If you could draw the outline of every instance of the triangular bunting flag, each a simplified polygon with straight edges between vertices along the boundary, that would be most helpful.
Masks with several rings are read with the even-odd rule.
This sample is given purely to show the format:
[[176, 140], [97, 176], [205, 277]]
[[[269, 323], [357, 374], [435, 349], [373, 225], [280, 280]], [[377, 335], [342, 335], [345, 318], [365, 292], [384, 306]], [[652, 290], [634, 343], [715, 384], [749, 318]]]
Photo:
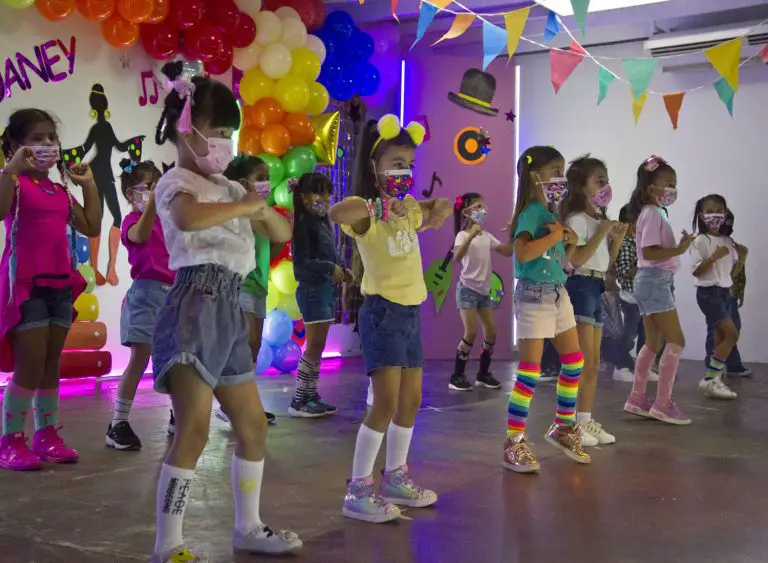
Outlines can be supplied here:
[[738, 91], [739, 81], [739, 69], [743, 38], [739, 37], [711, 48], [704, 50], [705, 55], [712, 65], [728, 83], [734, 91]]
[[423, 2], [419, 13], [419, 17], [417, 25], [416, 37], [414, 43], [412, 44], [411, 49], [422, 39], [426, 31], [432, 22], [438, 10], [437, 6], [428, 2]]
[[560, 24], [557, 15], [553, 11], [549, 11], [548, 14], [544, 34], [544, 42], [547, 43], [559, 34], [560, 30]]
[[507, 35], [505, 31], [499, 27], [494, 25], [487, 21], [483, 21], [483, 70], [486, 70], [488, 66], [499, 54], [503, 49], [506, 44]]
[[648, 92], [644, 92], [638, 97], [633, 97], [632, 109], [635, 125], [637, 126], [639, 119], [644, 107], [648, 97]]
[[507, 36], [508, 57], [511, 58], [515, 53], [519, 44], [520, 39], [529, 15], [530, 7], [506, 13], [504, 17]]
[[725, 78], [720, 78], [714, 83], [714, 87], [720, 99], [726, 106], [731, 117], [733, 116], [733, 103], [735, 91], [730, 85]]
[[396, 12], [398, 4], [398, 0], [391, 0], [391, 11], [393, 18], [399, 22], [399, 18], [397, 16]]
[[450, 29], [439, 39], [433, 44], [433, 46], [445, 40], [457, 38], [463, 34], [472, 24], [476, 20], [476, 15], [472, 13], [462, 13], [457, 14]]
[[685, 94], [685, 92], [679, 92], [673, 93], [664, 94], [663, 98], [666, 110], [671, 120], [674, 130], [677, 130], [678, 126], [678, 118]]
[[556, 94], [558, 93], [562, 85], [570, 76], [576, 68], [583, 60], [585, 55], [583, 50], [577, 42], [572, 42], [571, 50], [550, 49], [550, 62], [551, 80]]
[[572, 52], [580, 55], [583, 57], [587, 56], [587, 53], [581, 45], [574, 39], [572, 39], [569, 48]]
[[632, 90], [633, 99], [637, 99], [644, 93], [645, 93], [650, 85], [653, 75], [659, 62], [655, 59], [623, 59], [623, 65], [628, 77], [629, 82]]
[[597, 104], [598, 106], [603, 102], [607, 95], [609, 87], [615, 79], [615, 75], [608, 70], [603, 67], [598, 67], [599, 91]]
[[759, 55], [765, 64], [768, 64], [768, 45], [767, 43], [760, 52]]
[[571, 0], [571, 3], [574, 15], [575, 20], [580, 29], [583, 38], [585, 35], [585, 22], [587, 13], [589, 8], [590, 0]]

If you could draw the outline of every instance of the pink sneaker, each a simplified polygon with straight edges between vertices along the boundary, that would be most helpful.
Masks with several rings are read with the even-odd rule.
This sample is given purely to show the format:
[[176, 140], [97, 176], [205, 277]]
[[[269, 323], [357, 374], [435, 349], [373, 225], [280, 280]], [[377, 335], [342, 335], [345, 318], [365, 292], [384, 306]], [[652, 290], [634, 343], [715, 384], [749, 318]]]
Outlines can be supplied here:
[[77, 451], [66, 446], [58, 433], [59, 427], [50, 425], [35, 432], [33, 442], [33, 450], [40, 458], [43, 461], [55, 463], [73, 463], [77, 461], [79, 456]]
[[665, 406], [658, 403], [654, 403], [649, 413], [650, 417], [654, 418], [663, 422], [676, 425], [688, 425], [692, 422], [690, 418], [680, 411], [674, 402], [670, 400]]
[[624, 406], [624, 411], [633, 414], [644, 417], [651, 417], [650, 412], [652, 405], [646, 396], [642, 394], [638, 394], [633, 392], [627, 399]]
[[6, 469], [17, 471], [27, 471], [40, 469], [42, 464], [40, 458], [28, 448], [26, 438], [22, 432], [18, 433], [3, 435], [0, 439], [0, 467]]

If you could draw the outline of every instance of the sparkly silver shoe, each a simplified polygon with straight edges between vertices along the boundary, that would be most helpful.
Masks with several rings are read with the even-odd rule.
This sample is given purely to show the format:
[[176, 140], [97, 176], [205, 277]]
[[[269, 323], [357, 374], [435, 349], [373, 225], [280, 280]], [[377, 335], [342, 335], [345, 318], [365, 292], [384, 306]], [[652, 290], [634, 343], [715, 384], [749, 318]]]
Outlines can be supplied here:
[[371, 475], [367, 478], [350, 480], [348, 484], [348, 491], [344, 501], [343, 516], [371, 523], [384, 523], [399, 518], [401, 514], [400, 509], [395, 505], [384, 501], [375, 491], [373, 479]]
[[282, 530], [277, 533], [273, 532], [269, 527], [265, 526], [260, 528], [255, 528], [244, 535], [236, 529], [233, 533], [232, 541], [233, 551], [237, 552], [267, 554], [281, 554], [293, 552], [301, 548], [303, 543], [295, 533], [287, 530]]
[[390, 472], [382, 471], [382, 481], [379, 492], [383, 501], [398, 505], [419, 508], [429, 506], [438, 501], [438, 495], [433, 491], [426, 489], [415, 484], [409, 474], [407, 465], [404, 465]]

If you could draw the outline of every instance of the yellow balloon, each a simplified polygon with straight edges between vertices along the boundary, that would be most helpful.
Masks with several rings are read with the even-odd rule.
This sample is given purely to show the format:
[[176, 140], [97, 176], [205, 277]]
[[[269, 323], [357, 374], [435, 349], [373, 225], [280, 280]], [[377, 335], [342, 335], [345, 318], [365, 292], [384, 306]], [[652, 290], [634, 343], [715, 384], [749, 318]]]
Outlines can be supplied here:
[[294, 294], [298, 285], [294, 276], [293, 265], [290, 260], [283, 260], [271, 269], [270, 286], [274, 284], [277, 290], [284, 294]]
[[292, 65], [290, 70], [290, 74], [301, 77], [309, 83], [313, 82], [318, 78], [321, 68], [320, 58], [312, 51], [304, 47], [300, 47], [291, 52], [292, 58]]
[[309, 102], [304, 110], [308, 115], [313, 116], [322, 114], [327, 108], [329, 104], [329, 94], [326, 88], [321, 84], [313, 81], [309, 86]]
[[268, 292], [266, 298], [266, 312], [269, 312], [277, 308], [280, 301], [282, 295], [274, 283], [268, 285]]
[[260, 99], [272, 96], [275, 89], [275, 82], [264, 74], [259, 68], [254, 68], [245, 72], [240, 83], [240, 94], [243, 100], [246, 105], [252, 105]]
[[315, 130], [316, 137], [312, 147], [319, 164], [324, 164], [335, 165], [338, 151], [339, 140], [340, 112], [336, 111], [337, 112], [324, 114], [314, 117], [311, 120]]
[[295, 293], [290, 295], [281, 293], [280, 296], [280, 300], [277, 306], [278, 309], [286, 313], [294, 321], [302, 318], [302, 316], [298, 306]]
[[308, 105], [310, 96], [308, 84], [303, 78], [293, 75], [289, 75], [280, 79], [275, 86], [273, 97], [279, 101], [284, 111], [291, 113], [299, 113]]
[[0, 169], [4, 168], [5, 166], [5, 158], [2, 152], [0, 152]]
[[77, 313], [77, 321], [94, 321], [98, 320], [99, 308], [98, 300], [94, 294], [83, 293], [74, 301], [74, 307]]

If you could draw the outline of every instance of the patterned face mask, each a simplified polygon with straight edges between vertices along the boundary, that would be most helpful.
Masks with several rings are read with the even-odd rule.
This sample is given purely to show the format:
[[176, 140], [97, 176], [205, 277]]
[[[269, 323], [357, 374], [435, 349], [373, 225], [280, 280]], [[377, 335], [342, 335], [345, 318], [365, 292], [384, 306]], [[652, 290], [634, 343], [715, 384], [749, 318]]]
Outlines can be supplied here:
[[612, 197], [612, 189], [610, 185], [605, 185], [596, 192], [591, 196], [591, 203], [597, 207], [605, 208], [611, 203]]
[[384, 170], [385, 183], [382, 189], [386, 195], [402, 200], [414, 186], [414, 181], [411, 169], [403, 169], [399, 170]]
[[549, 180], [541, 182], [541, 188], [548, 203], [558, 204], [565, 198], [568, 193], [568, 185], [567, 178], [557, 177]]
[[721, 213], [702, 213], [701, 218], [708, 230], [713, 231], [719, 231], [725, 222], [725, 214]]
[[657, 197], [658, 204], [662, 207], [668, 207], [672, 205], [676, 201], [678, 194], [677, 188], [666, 187], [661, 195]]
[[317, 216], [321, 217], [325, 217], [329, 213], [330, 209], [330, 203], [320, 200], [312, 201], [309, 209], [311, 213]]

